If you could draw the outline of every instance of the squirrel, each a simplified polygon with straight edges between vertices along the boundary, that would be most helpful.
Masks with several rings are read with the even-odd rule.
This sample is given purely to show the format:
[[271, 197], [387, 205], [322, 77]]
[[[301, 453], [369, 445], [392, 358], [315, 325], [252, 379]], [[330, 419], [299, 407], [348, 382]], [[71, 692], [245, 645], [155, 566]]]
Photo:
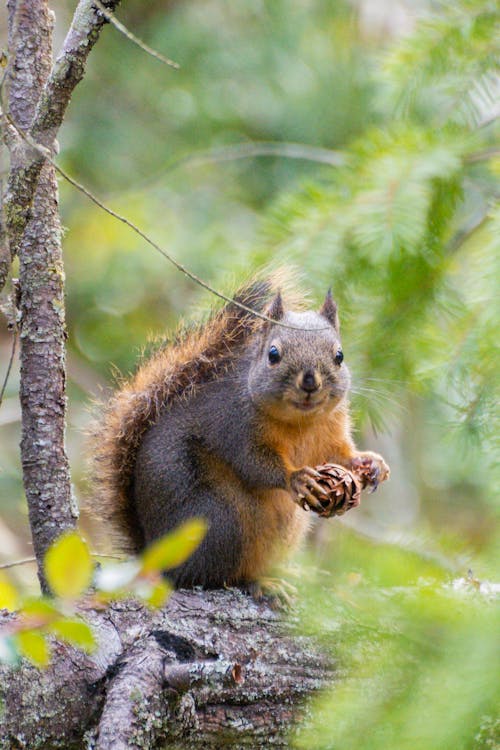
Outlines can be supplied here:
[[[305, 309], [304, 298], [278, 272], [250, 282], [234, 296], [234, 302], [227, 304], [204, 324], [180, 334], [175, 342], [160, 349], [111, 398], [93, 435], [96, 513], [119, 533], [121, 550], [135, 553], [191, 517], [203, 517], [208, 523], [207, 535], [190, 559], [167, 574], [176, 588], [200, 585], [205, 588], [258, 585], [270, 568], [301, 542], [308, 528], [310, 515], [303, 510], [322, 508], [319, 501], [324, 492], [317, 482], [315, 466], [330, 460], [349, 468], [357, 461], [368, 462], [374, 487], [390, 473], [383, 457], [371, 452], [357, 452], [351, 434], [348, 398], [350, 376], [341, 347], [337, 306], [329, 290], [319, 312]], [[268, 318], [256, 317], [248, 308]]]

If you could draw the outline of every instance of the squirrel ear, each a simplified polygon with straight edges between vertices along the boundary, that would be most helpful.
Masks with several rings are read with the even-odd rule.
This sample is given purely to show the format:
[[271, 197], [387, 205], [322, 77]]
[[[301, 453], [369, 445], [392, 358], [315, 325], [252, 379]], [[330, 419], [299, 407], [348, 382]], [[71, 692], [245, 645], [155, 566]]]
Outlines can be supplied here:
[[269, 307], [267, 312], [267, 316], [273, 320], [279, 321], [283, 318], [284, 314], [284, 310], [283, 303], [280, 290], [278, 291], [271, 303], [270, 307]]
[[336, 330], [339, 331], [339, 322], [337, 310], [337, 305], [333, 299], [332, 294], [331, 287], [327, 293], [322, 307], [320, 311], [320, 315], [327, 319]]

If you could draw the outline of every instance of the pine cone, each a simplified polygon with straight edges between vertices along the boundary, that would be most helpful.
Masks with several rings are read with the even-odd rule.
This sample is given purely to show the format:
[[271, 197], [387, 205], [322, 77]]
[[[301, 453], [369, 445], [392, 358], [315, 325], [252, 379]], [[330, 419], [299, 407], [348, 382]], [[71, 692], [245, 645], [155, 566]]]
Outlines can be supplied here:
[[328, 494], [328, 498], [318, 498], [323, 506], [324, 510], [318, 514], [322, 517], [330, 517], [336, 515], [341, 515], [360, 504], [360, 498], [362, 486], [362, 482], [352, 473], [342, 466], [330, 463], [314, 467], [321, 476], [315, 480]]

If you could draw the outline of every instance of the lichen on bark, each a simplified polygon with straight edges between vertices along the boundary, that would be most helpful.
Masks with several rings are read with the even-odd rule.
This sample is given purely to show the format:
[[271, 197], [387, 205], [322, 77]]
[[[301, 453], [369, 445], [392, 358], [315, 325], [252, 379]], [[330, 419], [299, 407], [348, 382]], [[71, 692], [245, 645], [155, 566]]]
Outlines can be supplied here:
[[81, 612], [92, 627], [100, 648], [93, 654], [85, 654], [63, 644], [54, 643], [52, 663], [45, 672], [24, 664], [20, 670], [0, 667], [0, 702], [5, 706], [0, 721], [1, 750], [53, 748], [107, 750], [178, 748], [194, 749], [289, 747], [289, 733], [304, 711], [309, 697], [332, 682], [335, 672], [331, 658], [311, 639], [296, 634], [292, 623], [263, 602], [258, 603], [235, 589], [220, 591], [176, 591], [162, 610], [152, 611], [132, 600], [113, 603], [107, 610], [86, 610]]

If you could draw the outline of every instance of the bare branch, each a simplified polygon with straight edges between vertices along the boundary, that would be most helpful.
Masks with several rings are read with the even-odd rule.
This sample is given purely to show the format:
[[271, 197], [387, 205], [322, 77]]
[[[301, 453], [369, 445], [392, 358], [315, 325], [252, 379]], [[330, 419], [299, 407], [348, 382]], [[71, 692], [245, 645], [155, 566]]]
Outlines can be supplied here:
[[[0, 564], [0, 570], [5, 569], [9, 569], [27, 564], [36, 562], [36, 557], [30, 557], [19, 560]], [[99, 559], [103, 559], [124, 560], [125, 558], [123, 555], [109, 554], [97, 552], [90, 552], [91, 556]]]
[[121, 33], [130, 41], [136, 45], [148, 54], [166, 65], [175, 69], [179, 69], [180, 65], [170, 59], [163, 56], [162, 54], [150, 47], [143, 41], [135, 35], [122, 23], [117, 19], [115, 15], [111, 12], [98, 0], [93, 0], [94, 4], [98, 7], [108, 21]]
[[[111, 216], [127, 226], [158, 252], [177, 269], [197, 284], [222, 300], [231, 304], [260, 319], [278, 326], [295, 330], [297, 326], [281, 323], [249, 307], [217, 290], [199, 277], [182, 264], [153, 240], [134, 223], [105, 204], [87, 188], [72, 177], [64, 170], [48, 155], [48, 151], [45, 147], [35, 143], [29, 135], [20, 130], [10, 115], [6, 113], [4, 116], [21, 137], [27, 141], [30, 147], [44, 155], [47, 161], [65, 180], [88, 198], [95, 204]], [[329, 329], [325, 326], [325, 329], [313, 329], [316, 331]], [[310, 329], [300, 328], [302, 332]]]
[[497, 158], [500, 154], [500, 149], [497, 145], [492, 147], [481, 151], [475, 152], [465, 157], [464, 161], [467, 163], [475, 163], [484, 161], [488, 161], [492, 159]]
[[[276, 326], [294, 330], [308, 331], [309, 329], [282, 323], [271, 318], [243, 304], [239, 301], [224, 294], [210, 285], [199, 277], [178, 261], [169, 253], [148, 236], [145, 232], [127, 218], [111, 209], [84, 186], [69, 175], [52, 160], [49, 160], [59, 174], [74, 187], [81, 192], [99, 207], [107, 213], [127, 226], [158, 252], [178, 270], [197, 284], [208, 291], [215, 296], [264, 321], [269, 322]], [[324, 330], [328, 330], [328, 327], [311, 329], [317, 331]]]
[[[37, 143], [51, 147], [61, 124], [73, 91], [83, 77], [88, 56], [98, 39], [103, 26], [107, 23], [107, 18], [97, 9], [93, 0], [80, 0], [60, 53], [57, 58], [47, 81], [41, 93], [31, 129], [31, 135]], [[107, 0], [103, 5], [112, 12], [119, 4], [121, 0]]]
[[471, 217], [469, 219], [464, 226], [460, 227], [456, 233], [451, 238], [446, 247], [446, 252], [450, 255], [456, 253], [470, 238], [474, 233], [484, 227], [490, 219], [489, 206], [478, 211]]
[[[150, 177], [138, 182], [134, 182], [133, 190], [150, 189], [160, 179], [182, 167], [196, 167], [211, 164], [221, 163], [261, 157], [290, 159], [307, 161], [333, 167], [343, 167], [346, 163], [345, 154], [340, 151], [313, 146], [308, 144], [283, 141], [253, 141], [196, 151], [171, 161], [162, 169]], [[126, 190], [120, 190], [120, 195], [125, 194]], [[108, 196], [113, 195], [112, 191]]]
[[13, 330], [12, 339], [11, 351], [7, 368], [6, 372], [0, 392], [0, 407], [3, 402], [5, 392], [10, 375], [15, 355], [18, 335], [17, 328]]
[[[10, 269], [11, 261], [8, 237], [5, 224], [4, 207], [4, 192], [3, 179], [0, 179], [0, 279], [7, 278]], [[0, 140], [0, 148], [4, 147]]]
[[170, 165], [167, 171], [187, 163], [195, 165], [213, 162], [220, 162], [259, 157], [278, 157], [309, 161], [335, 167], [345, 166], [346, 160], [345, 155], [341, 152], [302, 143], [275, 141], [261, 141], [257, 142], [241, 143], [207, 150], [185, 157]]
[[[30, 132], [36, 142], [53, 149], [55, 139], [74, 89], [83, 76], [87, 58], [107, 20], [90, 0], [80, 0], [61, 52], [54, 64], [43, 90], [37, 100], [24, 103], [22, 98], [17, 101], [19, 111], [14, 118], [21, 129]], [[11, 156], [11, 169], [5, 199], [5, 221], [9, 238], [11, 259], [18, 252], [19, 244], [29, 218], [34, 195], [44, 160], [42, 153], [29, 148], [22, 142], [10, 144]], [[17, 4], [13, 0], [9, 0], [11, 41], [15, 38], [19, 24], [30, 5], [20, 0]], [[14, 72], [17, 80], [21, 74], [30, 73], [26, 68], [26, 58], [21, 54], [9, 61], [7, 85], [11, 85]], [[4, 263], [0, 265], [0, 292], [5, 284], [8, 271]], [[113, 11], [121, 0], [106, 0], [105, 7]]]
[[175, 591], [163, 609], [152, 611], [132, 600], [112, 603], [106, 610], [81, 609], [100, 647], [92, 654], [85, 654], [59, 642], [53, 650], [52, 663], [43, 671], [24, 663], [15, 669], [0, 665], [0, 732], [5, 750], [19, 747], [18, 738], [21, 734], [24, 747], [83, 747], [85, 743], [103, 749], [186, 747], [214, 750], [222, 747], [289, 747], [288, 735], [309, 697], [326, 686], [337, 674], [331, 659], [311, 638], [295, 636], [276, 612], [234, 590], [213, 591]]

